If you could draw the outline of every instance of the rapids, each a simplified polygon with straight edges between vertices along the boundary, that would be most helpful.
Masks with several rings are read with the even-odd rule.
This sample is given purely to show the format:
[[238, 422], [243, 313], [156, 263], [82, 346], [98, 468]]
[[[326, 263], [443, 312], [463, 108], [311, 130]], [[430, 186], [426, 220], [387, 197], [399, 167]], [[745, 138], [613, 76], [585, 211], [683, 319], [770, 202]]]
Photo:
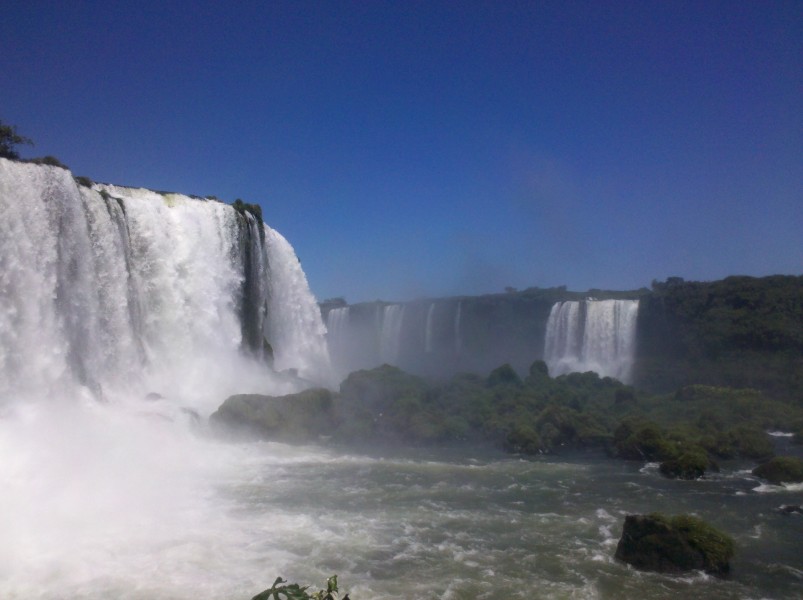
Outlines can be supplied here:
[[[803, 572], [800, 560], [801, 518], [776, 514], [776, 506], [801, 502], [800, 489], [762, 485], [739, 465], [726, 465], [721, 475], [690, 482], [665, 480], [655, 470], [593, 456], [523, 460], [482, 448], [350, 452], [330, 448], [269, 443], [222, 443], [208, 434], [204, 418], [232, 392], [285, 393], [313, 383], [332, 382], [321, 317], [292, 247], [277, 232], [219, 202], [107, 185], [77, 186], [68, 170], [0, 160], [0, 598], [11, 600], [233, 600], [250, 598], [280, 577], [319, 586], [334, 572], [354, 600], [517, 598], [722, 598], [798, 598]], [[695, 513], [734, 536], [738, 548], [731, 579], [720, 580], [696, 574], [684, 578], [638, 573], [612, 559], [625, 513], [658, 511]], [[383, 356], [395, 357], [405, 308], [389, 304], [381, 315]], [[462, 348], [460, 303], [453, 321], [455, 350]], [[276, 369], [296, 369], [298, 376], [277, 374], [265, 364], [272, 358]], [[330, 317], [334, 327], [348, 319], [347, 309]], [[438, 315], [431, 308], [428, 330]]]

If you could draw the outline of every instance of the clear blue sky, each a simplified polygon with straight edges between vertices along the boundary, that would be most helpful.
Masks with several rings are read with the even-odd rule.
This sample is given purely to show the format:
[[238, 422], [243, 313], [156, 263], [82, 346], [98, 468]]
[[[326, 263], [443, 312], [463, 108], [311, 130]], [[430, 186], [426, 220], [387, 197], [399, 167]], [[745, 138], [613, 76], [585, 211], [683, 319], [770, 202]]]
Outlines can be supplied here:
[[673, 275], [702, 281], [737, 274], [803, 273], [803, 2], [603, 1], [577, 2], [431, 1], [358, 2], [68, 1], [4, 0], [0, 22], [0, 118], [37, 142], [23, 156], [55, 155], [79, 174], [100, 181], [261, 203], [266, 221], [293, 243], [317, 297], [344, 296], [350, 301], [496, 292], [507, 286], [630, 289]]

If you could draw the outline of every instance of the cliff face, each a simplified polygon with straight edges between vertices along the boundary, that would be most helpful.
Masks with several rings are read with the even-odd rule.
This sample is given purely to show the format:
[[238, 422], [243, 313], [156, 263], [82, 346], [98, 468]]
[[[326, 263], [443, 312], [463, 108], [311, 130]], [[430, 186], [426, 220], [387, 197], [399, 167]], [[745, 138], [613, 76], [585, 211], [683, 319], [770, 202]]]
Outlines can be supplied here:
[[482, 296], [441, 298], [398, 303], [374, 302], [343, 306], [323, 306], [322, 311], [327, 325], [329, 346], [335, 366], [343, 377], [353, 370], [389, 363], [416, 374], [434, 377], [447, 377], [459, 372], [473, 372], [486, 373], [503, 363], [509, 363], [524, 374], [533, 360], [543, 358], [547, 322], [552, 307], [556, 301], [570, 297], [583, 296], [557, 289], [543, 290], [534, 289], [521, 292]]
[[[558, 302], [615, 299], [638, 300], [635, 353], [630, 380], [638, 387], [664, 393], [692, 383], [759, 388], [783, 399], [803, 399], [803, 276], [780, 276], [760, 277], [730, 277], [716, 282], [686, 282], [676, 277], [653, 285], [652, 290], [568, 292], [565, 288], [538, 289], [484, 296], [431, 299], [395, 304], [381, 302], [322, 306], [334, 361], [342, 374], [388, 362], [417, 374], [444, 377], [463, 371], [486, 373], [500, 364], [510, 363], [522, 374], [534, 360], [545, 359], [548, 320]], [[590, 329], [577, 335], [580, 344], [591, 341], [582, 339], [594, 334]], [[598, 335], [610, 335], [620, 324], [599, 331]]]

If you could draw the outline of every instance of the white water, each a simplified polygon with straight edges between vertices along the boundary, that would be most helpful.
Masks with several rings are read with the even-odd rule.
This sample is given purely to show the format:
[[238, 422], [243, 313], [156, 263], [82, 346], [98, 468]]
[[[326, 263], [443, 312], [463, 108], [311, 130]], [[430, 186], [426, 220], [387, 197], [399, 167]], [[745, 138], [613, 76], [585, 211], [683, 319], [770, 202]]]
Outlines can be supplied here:
[[330, 309], [327, 315], [326, 328], [327, 326], [327, 338], [331, 345], [338, 344], [340, 340], [347, 330], [349, 322], [349, 306]]
[[204, 418], [233, 392], [286, 393], [300, 388], [299, 380], [275, 375], [260, 357], [262, 349], [243, 348], [244, 288], [249, 288], [254, 303], [248, 316], [273, 348], [276, 369], [296, 368], [303, 378], [326, 383], [330, 377], [323, 324], [295, 254], [284, 238], [266, 226], [263, 245], [257, 223], [219, 202], [107, 185], [80, 188], [65, 169], [0, 161], [0, 515], [0, 598], [118, 597], [228, 597], [232, 579], [209, 574], [209, 568], [225, 568], [250, 591], [264, 586], [238, 570], [237, 556], [249, 554], [241, 523], [226, 511], [215, 491], [243, 467], [242, 450], [199, 438]]
[[267, 251], [270, 257], [270, 280], [269, 337], [274, 347], [276, 369], [297, 369], [302, 378], [333, 384], [333, 376], [325, 339], [326, 329], [323, 324], [318, 306], [310, 292], [307, 280], [293, 249], [282, 235], [265, 225], [265, 239]]
[[461, 327], [462, 305], [462, 301], [458, 302], [454, 319], [454, 325], [455, 353], [460, 354], [462, 347]]
[[[97, 191], [78, 190], [65, 170], [0, 162], [0, 598], [11, 600], [246, 600], [281, 576], [319, 586], [334, 572], [355, 600], [410, 598], [714, 598], [799, 597], [799, 532], [772, 510], [781, 502], [795, 501], [801, 491], [782, 488], [771, 494], [754, 492], [755, 480], [736, 474], [683, 483], [639, 471], [624, 461], [539, 459], [525, 460], [475, 448], [454, 452], [444, 448], [398, 456], [349, 455], [330, 450], [265, 443], [234, 445], [212, 442], [187, 407], [206, 413], [231, 391], [277, 392], [294, 386], [243, 355], [237, 305], [246, 270], [239, 257], [246, 243], [230, 228], [232, 212], [220, 204], [108, 186], [124, 200], [106, 203]], [[739, 553], [732, 578], [680, 578], [636, 572], [611, 558], [624, 514], [655, 511], [697, 513], [736, 536]], [[250, 266], [277, 277], [252, 286], [254, 295], [269, 304], [257, 306], [252, 319], [297, 320], [296, 324], [265, 324], [266, 334], [283, 327], [271, 342], [279, 363], [297, 355], [302, 370], [322, 361], [318, 341], [287, 348], [281, 345], [321, 331], [304, 306], [311, 300], [296, 261], [282, 239], [266, 230], [266, 249]], [[398, 342], [403, 309], [386, 306], [388, 341]], [[160, 391], [165, 397], [144, 399], [146, 391]], [[280, 297], [279, 281], [292, 288]]]
[[435, 309], [435, 304], [434, 302], [429, 305], [426, 318], [425, 327], [425, 353], [432, 353], [433, 349], [433, 325]]
[[401, 345], [401, 338], [402, 326], [405, 309], [405, 305], [395, 304], [385, 306], [383, 310], [381, 327], [380, 332], [380, 358], [384, 363], [393, 364], [397, 364]]
[[593, 371], [602, 376], [610, 376], [629, 383], [635, 355], [636, 326], [638, 310], [638, 300], [595, 300], [589, 299], [582, 302], [574, 301], [558, 302], [552, 307], [546, 329], [544, 356], [552, 376], [573, 372]]

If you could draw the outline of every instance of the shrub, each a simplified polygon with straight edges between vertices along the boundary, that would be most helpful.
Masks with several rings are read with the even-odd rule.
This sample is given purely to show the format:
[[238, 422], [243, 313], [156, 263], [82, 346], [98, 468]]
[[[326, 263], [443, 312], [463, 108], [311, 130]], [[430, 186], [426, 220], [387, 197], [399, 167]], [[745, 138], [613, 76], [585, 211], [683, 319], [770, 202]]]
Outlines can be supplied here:
[[793, 457], [784, 456], [782, 457], [775, 457], [765, 463], [760, 465], [753, 470], [753, 474], [767, 480], [776, 485], [780, 485], [783, 483], [794, 483], [803, 482], [803, 460]]
[[19, 155], [16, 150], [16, 146], [21, 145], [33, 145], [33, 142], [29, 138], [19, 135], [15, 126], [4, 124], [0, 119], [0, 157], [14, 160], [19, 159]]
[[[302, 587], [296, 583], [289, 584], [279, 576], [274, 582], [271, 588], [267, 589], [253, 597], [252, 600], [338, 600], [338, 591], [337, 576], [334, 575], [327, 580], [327, 589], [312, 593], [307, 593], [309, 586]], [[349, 600], [348, 593], [341, 600]]]
[[47, 156], [28, 159], [23, 162], [25, 162], [40, 165], [53, 166], [69, 170], [69, 167], [64, 164], [57, 158], [48, 154]]
[[682, 451], [677, 458], [666, 460], [660, 464], [660, 472], [664, 475], [671, 478], [689, 479], [697, 479], [703, 476], [710, 463], [707, 453], [701, 447], [695, 447]]

